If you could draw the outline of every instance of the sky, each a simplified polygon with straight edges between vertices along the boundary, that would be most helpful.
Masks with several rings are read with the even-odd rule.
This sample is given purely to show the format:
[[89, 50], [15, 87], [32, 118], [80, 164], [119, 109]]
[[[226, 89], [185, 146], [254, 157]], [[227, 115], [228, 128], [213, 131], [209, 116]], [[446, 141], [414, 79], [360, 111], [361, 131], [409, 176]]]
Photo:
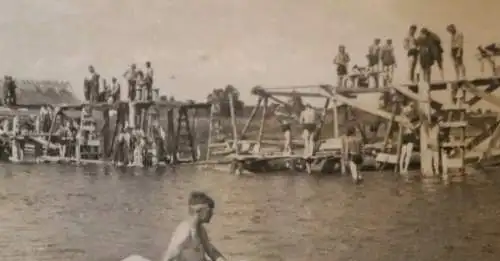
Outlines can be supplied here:
[[[500, 29], [496, 23], [500, 0], [471, 1], [467, 0], [235, 0], [10, 0], [0, 0], [0, 54], [3, 60], [0, 64], [0, 72], [22, 79], [53, 79], [70, 81], [77, 96], [83, 97], [82, 84], [91, 63], [103, 77], [121, 76], [129, 64], [136, 63], [142, 68], [145, 61], [151, 61], [156, 73], [155, 84], [162, 94], [173, 95], [179, 99], [204, 100], [211, 90], [231, 84], [240, 90], [242, 99], [249, 104], [255, 102], [249, 91], [254, 86], [279, 86], [330, 83], [335, 83], [335, 71], [331, 61], [340, 43], [346, 45], [354, 63], [364, 65], [367, 49], [375, 37], [393, 39], [399, 63], [395, 77], [402, 80], [406, 74], [406, 63], [402, 42], [410, 24], [425, 26], [442, 36], [446, 50], [450, 41], [444, 27], [452, 22], [465, 34], [466, 50], [465, 58], [470, 75], [478, 74], [479, 64], [474, 60], [474, 46], [500, 40]], [[447, 78], [453, 77], [447, 52], [445, 53]]]

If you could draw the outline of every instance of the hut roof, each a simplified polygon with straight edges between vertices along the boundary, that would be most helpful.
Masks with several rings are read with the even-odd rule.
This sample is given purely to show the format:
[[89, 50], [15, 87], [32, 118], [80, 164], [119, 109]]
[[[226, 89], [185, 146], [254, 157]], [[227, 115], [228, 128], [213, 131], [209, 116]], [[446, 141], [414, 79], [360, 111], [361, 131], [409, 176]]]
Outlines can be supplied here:
[[[59, 104], [78, 104], [82, 102], [74, 95], [70, 82], [64, 81], [42, 80], [20, 80], [16, 79], [15, 81], [18, 88], [16, 91], [18, 104], [29, 105], [35, 105], [50, 104], [54, 105]], [[0, 86], [3, 86], [3, 79], [0, 79]]]

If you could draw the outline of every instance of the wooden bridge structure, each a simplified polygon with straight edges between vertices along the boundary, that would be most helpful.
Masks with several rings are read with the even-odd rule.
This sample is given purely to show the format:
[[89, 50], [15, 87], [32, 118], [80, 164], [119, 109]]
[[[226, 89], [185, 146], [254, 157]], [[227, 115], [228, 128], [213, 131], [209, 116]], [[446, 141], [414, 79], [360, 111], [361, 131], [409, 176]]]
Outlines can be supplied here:
[[[282, 87], [274, 88], [256, 87], [251, 91], [257, 98], [257, 104], [240, 134], [234, 129], [234, 144], [247, 144], [246, 148], [255, 147], [255, 150], [235, 151], [231, 158], [240, 169], [258, 162], [261, 167], [263, 162], [278, 160], [293, 161], [299, 160], [306, 162], [307, 169], [310, 170], [310, 164], [316, 162], [326, 162], [336, 158], [341, 166], [341, 172], [345, 170], [344, 161], [346, 157], [342, 143], [339, 128], [339, 115], [338, 108], [342, 105], [351, 107], [386, 120], [388, 124], [383, 144], [378, 153], [376, 160], [380, 164], [394, 165], [396, 171], [401, 152], [403, 127], [413, 129], [418, 132], [420, 143], [420, 169], [423, 176], [434, 176], [432, 158], [433, 152], [438, 152], [446, 157], [446, 164], [439, 164], [449, 169], [456, 169], [458, 173], [464, 173], [466, 164], [474, 163], [487, 164], [496, 164], [500, 157], [500, 150], [496, 148], [500, 135], [500, 118], [490, 127], [478, 120], [471, 124], [478, 116], [473, 114], [472, 109], [479, 101], [484, 100], [492, 106], [492, 110], [500, 113], [500, 98], [491, 93], [500, 87], [500, 77], [493, 76], [454, 81], [446, 81], [422, 82], [410, 84], [388, 84], [378, 88], [358, 87], [339, 88], [331, 85], [315, 85]], [[318, 98], [326, 101], [321, 113], [320, 127], [317, 134], [321, 132], [329, 132], [333, 138], [326, 140], [318, 140], [316, 145], [317, 149], [313, 157], [294, 155], [288, 155], [281, 153], [261, 153], [263, 132], [265, 128], [264, 118], [268, 111], [269, 101], [287, 107], [292, 106], [284, 99], [298, 96], [306, 98]], [[356, 97], [369, 93], [387, 93], [404, 97], [418, 105], [418, 114], [420, 125], [400, 113], [400, 104], [394, 103], [383, 108], [360, 102]], [[438, 148], [431, 148], [429, 138], [429, 130], [430, 119], [434, 116], [440, 119], [438, 126], [441, 132], [449, 135], [440, 137]], [[246, 133], [259, 110], [263, 110], [257, 139], [251, 140], [247, 139]], [[450, 103], [441, 103], [431, 94], [436, 91], [445, 91], [450, 97]], [[333, 117], [333, 129], [323, 129], [326, 114], [331, 108]], [[470, 135], [468, 129], [472, 126], [482, 130], [474, 135]], [[289, 119], [293, 122], [298, 123], [297, 115], [289, 114]], [[389, 146], [390, 137], [398, 141], [393, 146]], [[323, 148], [321, 144], [331, 144]], [[394, 130], [396, 126], [397, 132], [395, 136]]]
[[[117, 137], [119, 131], [126, 127], [133, 129], [141, 129], [145, 134], [150, 134], [152, 123], [158, 119], [166, 130], [166, 156], [164, 160], [171, 164], [177, 164], [189, 162], [197, 162], [200, 158], [200, 153], [194, 136], [196, 124], [196, 110], [210, 110], [212, 104], [204, 103], [187, 103], [163, 101], [156, 98], [150, 101], [143, 100], [135, 101], [119, 101], [112, 103], [107, 102], [62, 104], [31, 103], [0, 107], [0, 121], [3, 121], [1, 135], [10, 139], [11, 161], [16, 162], [24, 162], [24, 154], [20, 150], [19, 142], [31, 144], [35, 147], [35, 151], [44, 155], [38, 155], [44, 161], [55, 161], [96, 162], [108, 162], [113, 154]], [[69, 140], [59, 136], [56, 131], [61, 123], [61, 119], [69, 118], [76, 112], [80, 120], [80, 124], [76, 140]], [[54, 111], [49, 130], [43, 131], [40, 125], [40, 120], [38, 110], [43, 107], [51, 107]], [[74, 157], [68, 158], [60, 154], [60, 145], [69, 142], [74, 142], [75, 149]], [[20, 125], [20, 120], [24, 117], [31, 117], [36, 126], [32, 131], [23, 130]], [[98, 139], [90, 140], [83, 140], [84, 133], [95, 132]], [[98, 117], [102, 124], [102, 128], [97, 131], [95, 121], [96, 116], [95, 112], [99, 113]], [[111, 111], [116, 111], [115, 119], [112, 123]], [[93, 124], [83, 124], [90, 120]]]

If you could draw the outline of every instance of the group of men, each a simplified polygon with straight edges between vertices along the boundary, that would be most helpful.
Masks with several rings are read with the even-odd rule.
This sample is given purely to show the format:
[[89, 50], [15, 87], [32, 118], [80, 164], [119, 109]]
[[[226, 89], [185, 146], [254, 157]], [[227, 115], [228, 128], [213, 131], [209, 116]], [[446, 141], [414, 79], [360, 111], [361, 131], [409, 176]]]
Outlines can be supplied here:
[[347, 83], [349, 79], [355, 86], [355, 81], [358, 80], [357, 84], [363, 87], [368, 87], [368, 82], [369, 78], [374, 78], [376, 87], [379, 85], [378, 75], [383, 72], [388, 82], [392, 81], [395, 67], [396, 67], [396, 61], [392, 39], [387, 39], [384, 45], [381, 44], [381, 38], [376, 38], [371, 46], [370, 44], [366, 57], [367, 59], [367, 66], [365, 67], [354, 65], [349, 76], [349, 64], [351, 60], [349, 55], [344, 45], [339, 45], [338, 52], [333, 61], [333, 62], [337, 67], [337, 75], [338, 79], [337, 86], [342, 87], [347, 87]]
[[[85, 100], [89, 102], [114, 102], [120, 100], [121, 94], [121, 86], [116, 77], [112, 77], [110, 86], [105, 79], [101, 79], [101, 76], [96, 71], [94, 67], [91, 64], [88, 68], [89, 74], [84, 81], [84, 92]], [[144, 70], [138, 70], [136, 64], [131, 64], [130, 66], [123, 75], [127, 82], [128, 86], [128, 98], [130, 101], [143, 100], [152, 100], [152, 89], [154, 77], [154, 71], [151, 65], [151, 62], [146, 61]]]
[[[381, 47], [381, 39], [376, 38], [370, 47], [366, 56], [368, 61], [367, 67], [362, 67], [355, 65], [352, 69], [352, 75], [348, 78], [348, 70], [351, 59], [344, 45], [340, 45], [333, 62], [336, 66], [338, 81], [337, 86], [342, 87], [346, 87], [348, 79], [352, 81], [366, 75], [370, 75], [375, 77], [376, 88], [379, 83], [378, 78], [379, 72], [384, 74], [389, 83], [392, 81], [395, 67], [397, 66], [392, 39], [387, 39], [385, 44]], [[431, 69], [433, 65], [437, 65], [440, 72], [441, 78], [444, 78], [443, 65], [443, 55], [444, 51], [440, 37], [438, 35], [427, 28], [421, 28], [418, 36], [417, 34], [418, 28], [416, 25], [410, 25], [407, 37], [404, 40], [404, 48], [407, 54], [409, 65], [409, 73], [408, 78], [411, 83], [417, 81], [416, 76], [416, 69], [417, 62], [419, 62], [424, 80], [430, 81], [431, 73]], [[451, 42], [449, 51], [452, 59], [457, 79], [461, 79], [465, 77], [466, 71], [463, 61], [464, 49], [464, 36], [453, 23], [445, 27], [451, 38]], [[481, 57], [494, 64], [492, 56], [500, 54], [500, 46], [493, 45], [489, 45], [485, 47], [478, 47]]]
[[16, 105], [17, 103], [17, 99], [16, 92], [17, 86], [12, 76], [6, 75], [4, 76], [3, 89], [3, 101], [4, 105]]
[[[148, 133], [144, 133], [140, 128], [133, 129], [126, 122], [121, 129], [117, 137], [114, 149], [113, 163], [119, 166], [130, 166], [145, 167], [155, 165], [161, 161], [167, 161], [166, 148], [167, 145], [166, 140], [166, 134], [164, 130], [161, 126], [158, 121], [154, 121]], [[148, 149], [149, 147], [153, 148], [153, 155], [149, 155]]]
[[[306, 104], [299, 117], [299, 123], [302, 129], [302, 135], [304, 146], [304, 157], [309, 158], [316, 154], [317, 148], [316, 143], [318, 139], [318, 128], [320, 124], [320, 118], [317, 112], [310, 104]], [[354, 182], [358, 183], [363, 179], [359, 171], [359, 166], [363, 163], [362, 150], [362, 141], [357, 137], [355, 128], [348, 128], [346, 134], [342, 137], [343, 149], [344, 149], [343, 154], [347, 156], [346, 161]], [[293, 153], [292, 137], [291, 133], [292, 131], [289, 113], [280, 111], [281, 110], [286, 110], [285, 106], [279, 106], [275, 112], [276, 117], [280, 123], [282, 132], [284, 136], [283, 152], [289, 155]]]
[[[419, 28], [415, 25], [411, 25], [409, 28], [408, 35], [405, 39], [404, 43], [404, 47], [407, 53], [409, 65], [409, 72], [408, 79], [412, 82], [417, 81], [415, 75], [417, 60], [420, 64], [422, 74], [424, 81], [430, 82], [432, 66], [437, 65], [440, 72], [440, 76], [444, 81], [443, 62], [443, 57], [444, 49], [440, 38], [438, 35], [427, 28], [421, 28], [418, 36], [416, 35]], [[464, 51], [464, 36], [453, 23], [445, 27], [451, 38], [449, 51], [452, 59], [457, 79], [463, 79], [466, 75], [466, 69], [463, 61]]]

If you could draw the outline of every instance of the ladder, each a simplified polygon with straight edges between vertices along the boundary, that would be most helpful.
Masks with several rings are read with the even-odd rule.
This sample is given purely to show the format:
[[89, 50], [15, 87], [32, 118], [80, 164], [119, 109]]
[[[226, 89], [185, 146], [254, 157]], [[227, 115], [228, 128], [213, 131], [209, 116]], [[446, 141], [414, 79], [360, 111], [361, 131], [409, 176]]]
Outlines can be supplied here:
[[[447, 155], [446, 164], [441, 164], [443, 173], [448, 173], [444, 168], [453, 169], [459, 169], [460, 173], [464, 173], [465, 169], [466, 141], [465, 143], [466, 133], [466, 128], [468, 124], [466, 120], [466, 108], [464, 107], [465, 97], [465, 91], [462, 86], [457, 86], [458, 89], [456, 93], [459, 97], [458, 98], [452, 97], [455, 102], [456, 102], [454, 106], [442, 108], [444, 115], [444, 121], [439, 124], [439, 131], [443, 134], [440, 138], [440, 160], [442, 163], [444, 159], [443, 155]], [[451, 138], [453, 134], [457, 134], [453, 140]]]
[[220, 107], [218, 103], [213, 103], [211, 106], [209, 120], [209, 133], [207, 146], [206, 159], [208, 160], [214, 151], [218, 151], [221, 149], [226, 149], [229, 145], [224, 142], [225, 138], [223, 134], [223, 130], [222, 119], [220, 115]]
[[[90, 134], [96, 132], [95, 125], [95, 121], [92, 114], [92, 108], [84, 106], [81, 111], [80, 120], [80, 128], [79, 132], [83, 137], [79, 138], [82, 140], [86, 136], [85, 142], [83, 144], [80, 142], [79, 146], [77, 146], [77, 152], [78, 158], [84, 159], [88, 159], [95, 158], [99, 156], [99, 146], [93, 142], [88, 142], [93, 140], [90, 135], [85, 135], [86, 133]], [[82, 146], [84, 146], [85, 150], [82, 150]]]
[[180, 160], [180, 155], [183, 154], [188, 153], [191, 158], [190, 161], [194, 162], [197, 161], [196, 148], [195, 150], [193, 135], [191, 131], [189, 118], [188, 115], [188, 109], [185, 107], [180, 107], [179, 112], [177, 123], [177, 129], [173, 155], [174, 157], [174, 163], [178, 163]]
[[[392, 102], [392, 107], [391, 111], [392, 115], [391, 119], [386, 127], [386, 131], [383, 143], [381, 148], [377, 155], [376, 159], [377, 165], [377, 169], [381, 170], [385, 168], [386, 164], [394, 164], [394, 172], [398, 172], [399, 165], [398, 163], [400, 159], [402, 141], [402, 137], [403, 131], [402, 126], [395, 121], [395, 117], [401, 112], [400, 100]], [[394, 137], [397, 133], [397, 142], [395, 147], [394, 145]], [[399, 130], [395, 131], [396, 124], [398, 129]]]

